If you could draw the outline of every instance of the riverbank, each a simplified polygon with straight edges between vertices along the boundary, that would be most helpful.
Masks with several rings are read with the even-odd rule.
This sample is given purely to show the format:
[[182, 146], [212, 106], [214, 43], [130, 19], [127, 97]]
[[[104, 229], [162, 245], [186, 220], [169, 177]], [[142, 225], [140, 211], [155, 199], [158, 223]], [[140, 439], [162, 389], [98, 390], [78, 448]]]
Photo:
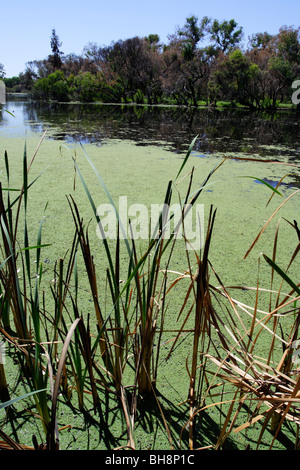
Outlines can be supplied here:
[[233, 103], [229, 101], [218, 101], [214, 104], [203, 101], [199, 102], [197, 107], [193, 105], [187, 105], [172, 103], [171, 101], [164, 103], [153, 104], [134, 102], [135, 101], [121, 102], [113, 102], [91, 101], [90, 102], [84, 101], [72, 101], [44, 100], [35, 99], [30, 92], [18, 93], [20, 92], [9, 92], [8, 90], [6, 94], [8, 99], [12, 100], [17, 99], [15, 100], [29, 99], [37, 102], [45, 103], [76, 104], [96, 105], [111, 106], [130, 106], [146, 108], [149, 107], [167, 108], [192, 109], [206, 108], [217, 109], [232, 109], [237, 108], [246, 109], [264, 112], [269, 111], [283, 110], [298, 111], [297, 105], [290, 103], [280, 103], [275, 107], [261, 107], [253, 108], [237, 103]]

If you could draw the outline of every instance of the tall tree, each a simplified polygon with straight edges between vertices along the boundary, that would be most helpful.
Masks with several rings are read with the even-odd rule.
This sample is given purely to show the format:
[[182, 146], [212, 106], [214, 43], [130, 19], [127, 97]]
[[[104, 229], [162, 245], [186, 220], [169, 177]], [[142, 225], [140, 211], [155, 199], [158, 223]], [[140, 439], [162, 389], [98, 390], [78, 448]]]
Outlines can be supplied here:
[[62, 65], [62, 61], [61, 57], [63, 53], [60, 49], [60, 48], [62, 44], [60, 41], [55, 29], [53, 29], [52, 32], [50, 44], [51, 45], [52, 55], [49, 56], [49, 60], [52, 64], [54, 69], [60, 69]]
[[0, 79], [4, 78], [5, 76], [5, 72], [4, 65], [0, 63]]

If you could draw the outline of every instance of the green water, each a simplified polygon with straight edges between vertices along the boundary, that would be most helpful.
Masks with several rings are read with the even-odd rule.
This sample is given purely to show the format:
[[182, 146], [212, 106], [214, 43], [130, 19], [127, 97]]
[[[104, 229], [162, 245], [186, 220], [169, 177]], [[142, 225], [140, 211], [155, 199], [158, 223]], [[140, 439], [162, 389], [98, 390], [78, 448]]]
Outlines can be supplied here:
[[[73, 240], [74, 226], [66, 195], [72, 195], [78, 205], [81, 215], [89, 226], [89, 236], [99, 270], [106, 270], [103, 246], [96, 235], [96, 224], [86, 195], [78, 176], [75, 172], [72, 157], [76, 157], [76, 161], [83, 174], [97, 206], [108, 201], [107, 196], [85, 158], [84, 149], [92, 160], [104, 181], [114, 201], [118, 201], [119, 196], [127, 196], [129, 204], [140, 203], [148, 207], [152, 204], [162, 203], [169, 180], [174, 180], [189, 145], [195, 135], [200, 136], [184, 172], [195, 170], [192, 190], [199, 188], [208, 174], [226, 156], [235, 158], [226, 161], [215, 173], [201, 194], [198, 202], [204, 205], [204, 221], [206, 227], [211, 204], [217, 209], [210, 256], [213, 267], [226, 286], [256, 286], [259, 265], [260, 286], [267, 289], [270, 285], [270, 269], [261, 257], [260, 253], [272, 254], [276, 226], [280, 222], [277, 263], [285, 269], [298, 243], [295, 233], [286, 221], [299, 220], [299, 194], [295, 194], [278, 212], [246, 260], [242, 258], [260, 230], [279, 205], [299, 188], [299, 169], [288, 164], [299, 165], [298, 122], [296, 115], [279, 112], [277, 117], [255, 116], [241, 110], [230, 115], [226, 111], [210, 112], [206, 110], [196, 112], [174, 109], [144, 109], [129, 107], [66, 105], [39, 105], [22, 101], [8, 103], [7, 108], [15, 117], [2, 110], [0, 145], [1, 156], [0, 171], [1, 181], [5, 181], [4, 150], [8, 152], [11, 176], [11, 187], [20, 187], [22, 180], [22, 161], [25, 140], [30, 160], [39, 142], [43, 131], [47, 131], [30, 172], [30, 181], [47, 169], [29, 191], [29, 220], [31, 242], [35, 242], [40, 221], [43, 218], [43, 242], [52, 245], [43, 249], [44, 285], [52, 281], [55, 262], [65, 254]], [[172, 401], [177, 404], [187, 399], [188, 379], [185, 364], [187, 350], [183, 347], [176, 358], [171, 358], [167, 366], [161, 368], [159, 389], [169, 407]], [[176, 251], [169, 268], [176, 273], [182, 273], [187, 267], [186, 251], [183, 249]], [[170, 303], [168, 321], [175, 329], [179, 304], [185, 291], [180, 291]], [[280, 190], [283, 197], [275, 195], [267, 207], [267, 202], [271, 195], [270, 189], [249, 176], [264, 179], [274, 186], [287, 173]], [[156, 437], [156, 446], [168, 447], [165, 431], [159, 426]], [[154, 441], [150, 430], [139, 437], [144, 449]], [[253, 300], [253, 296], [234, 290], [232, 295], [248, 302]], [[298, 280], [299, 266], [298, 260], [290, 269], [291, 278]], [[189, 179], [185, 178], [176, 189], [184, 197]], [[237, 157], [261, 158], [264, 162], [238, 161]], [[262, 310], [267, 308], [268, 299], [262, 295], [260, 306]], [[82, 290], [86, 287], [85, 280], [80, 278]], [[280, 163], [276, 164], [266, 161], [274, 158]], [[219, 285], [212, 275], [211, 283]], [[178, 197], [174, 191], [174, 202], [178, 202]], [[83, 433], [78, 442], [86, 440]], [[257, 352], [263, 354], [263, 344]]]

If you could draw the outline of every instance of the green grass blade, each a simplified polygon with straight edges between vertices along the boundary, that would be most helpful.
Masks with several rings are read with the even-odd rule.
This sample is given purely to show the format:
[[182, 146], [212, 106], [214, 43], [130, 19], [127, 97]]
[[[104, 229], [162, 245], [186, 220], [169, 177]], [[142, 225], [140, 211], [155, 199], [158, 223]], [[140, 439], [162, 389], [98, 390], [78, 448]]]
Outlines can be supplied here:
[[[78, 167], [78, 166], [75, 160], [73, 159], [74, 164], [86, 193], [91, 206], [97, 222], [99, 225], [101, 230], [102, 226], [101, 221], [99, 216], [98, 216], [96, 207], [92, 197], [86, 183], [82, 174]], [[111, 254], [106, 240], [104, 236], [103, 241], [107, 256], [109, 262], [110, 270], [113, 274], [114, 270]]]
[[23, 395], [20, 397], [15, 398], [0, 404], [0, 409], [6, 408], [7, 407], [17, 402], [30, 396], [41, 392], [46, 391], [46, 389], [40, 389], [42, 390], [37, 390]]
[[6, 150], [4, 153], [4, 155], [6, 171], [7, 178], [8, 184], [9, 186], [10, 176], [9, 163], [8, 154]]
[[267, 256], [268, 255], [263, 254], [264, 259], [265, 259], [270, 266], [288, 283], [297, 294], [298, 295], [300, 295], [300, 289], [290, 278], [274, 261]]
[[11, 112], [6, 109], [4, 111], [11, 115], [11, 116], [15, 118], [16, 116]]
[[275, 193], [282, 197], [283, 197], [283, 194], [281, 193], [275, 188], [270, 184], [262, 179], [252, 176], [239, 176], [242, 178], [250, 178], [255, 180], [258, 181], [266, 186]]
[[190, 156], [191, 152], [198, 137], [198, 134], [193, 140], [191, 143], [187, 153], [181, 166], [177, 174], [176, 178], [177, 180], [179, 176], [187, 162]]
[[[47, 167], [35, 178], [34, 179], [29, 185], [28, 183], [27, 189], [27, 193], [30, 188], [42, 175], [47, 169], [49, 167]], [[19, 200], [22, 196], [22, 192], [17, 198], [15, 198], [8, 208], [7, 207], [6, 212], [10, 210]], [[16, 189], [10, 189], [10, 191], [19, 191]]]
[[[97, 169], [82, 145], [81, 145], [84, 152], [85, 156], [94, 172], [103, 188], [112, 206], [113, 206], [116, 213], [117, 217], [123, 237], [127, 245], [127, 249], [130, 250], [127, 239], [125, 231], [118, 213], [117, 209], [111, 196], [102, 178]], [[74, 162], [75, 164], [75, 159]]]
[[27, 207], [27, 203], [28, 185], [28, 178], [27, 159], [27, 150], [26, 143], [25, 141], [23, 160], [23, 183], [24, 201], [25, 213], [26, 215]]

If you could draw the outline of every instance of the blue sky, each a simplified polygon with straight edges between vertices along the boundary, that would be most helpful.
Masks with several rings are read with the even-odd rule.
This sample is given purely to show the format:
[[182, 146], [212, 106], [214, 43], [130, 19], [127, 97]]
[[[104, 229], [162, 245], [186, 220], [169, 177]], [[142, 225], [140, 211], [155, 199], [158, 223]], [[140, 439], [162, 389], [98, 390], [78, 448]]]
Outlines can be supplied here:
[[54, 0], [48, 1], [38, 0], [15, 0], [11, 2], [1, 2], [0, 13], [1, 17], [0, 32], [0, 62], [4, 65], [7, 78], [24, 71], [26, 61], [45, 58], [51, 53], [50, 44], [51, 31], [54, 27], [62, 43], [62, 51], [66, 54], [73, 52], [80, 54], [89, 41], [108, 46], [111, 42], [136, 36], [144, 36], [154, 33], [159, 35], [162, 42], [166, 43], [168, 35], [174, 33], [177, 26], [182, 26], [188, 16], [193, 14], [200, 19], [205, 15], [220, 20], [229, 20], [233, 18], [243, 27], [246, 42], [249, 35], [265, 31], [275, 35], [283, 25], [299, 27], [299, 0], [253, 0], [249, 2], [230, 0], [226, 2], [219, 0], [152, 0], [148, 1], [138, 0]]

